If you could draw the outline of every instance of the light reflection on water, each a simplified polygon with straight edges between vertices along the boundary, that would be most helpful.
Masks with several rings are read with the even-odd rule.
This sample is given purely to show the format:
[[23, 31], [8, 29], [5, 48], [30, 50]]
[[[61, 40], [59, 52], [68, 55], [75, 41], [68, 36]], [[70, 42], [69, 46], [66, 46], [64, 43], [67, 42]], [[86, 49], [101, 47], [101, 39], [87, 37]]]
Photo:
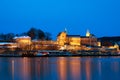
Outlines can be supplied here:
[[30, 58], [24, 57], [15, 58], [5, 57], [1, 57], [0, 60], [0, 80], [120, 80], [120, 57], [42, 57]]

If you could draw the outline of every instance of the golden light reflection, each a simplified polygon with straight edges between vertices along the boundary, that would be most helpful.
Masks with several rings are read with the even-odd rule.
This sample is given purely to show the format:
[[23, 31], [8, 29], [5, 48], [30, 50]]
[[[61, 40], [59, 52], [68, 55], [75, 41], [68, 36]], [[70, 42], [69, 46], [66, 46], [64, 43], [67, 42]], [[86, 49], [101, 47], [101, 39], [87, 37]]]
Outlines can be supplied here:
[[[8, 78], [4, 79], [6, 80], [10, 79], [15, 80], [50, 80], [98, 80], [96, 79], [100, 80], [104, 79], [108, 80], [112, 78], [110, 77], [114, 77], [111, 79], [114, 80], [114, 78], [119, 80], [120, 67], [119, 59], [120, 61], [119, 57], [117, 58], [109, 57], [111, 58], [103, 57], [98, 57], [100, 58], [94, 57], [95, 58], [89, 57], [57, 57], [53, 58], [49, 57], [49, 58], [44, 57], [38, 58], [33, 58], [24, 57], [20, 58], [14, 58], [6, 60], [6, 58], [1, 58], [0, 61], [0, 71], [4, 73], [1, 73], [1, 77], [4, 77], [4, 74], [7, 74]], [[107, 73], [110, 71], [112, 73]], [[106, 69], [107, 67], [107, 71]]]
[[[35, 63], [36, 67], [35, 65], [36, 69], [35, 67], [36, 71], [35, 70], [36, 74], [40, 75], [40, 70], [41, 68], [40, 63], [40, 59], [37, 59], [37, 62]], [[39, 78], [39, 77], [38, 76], [38, 78]]]
[[85, 66], [86, 71], [85, 69], [86, 73], [86, 80], [90, 80], [90, 75], [91, 77], [90, 73], [91, 75], [91, 64], [89, 58], [87, 61], [86, 59]]
[[67, 78], [67, 62], [66, 58], [62, 57], [60, 57], [60, 61], [58, 63], [58, 71], [60, 75], [60, 80], [67, 80], [66, 76]]
[[27, 79], [25, 78], [29, 79], [30, 71], [30, 66], [28, 61], [29, 59], [25, 57], [23, 59], [23, 64], [22, 71], [23, 69], [22, 73], [25, 79]]
[[80, 78], [81, 76], [80, 77], [81, 73], [81, 61], [79, 59], [81, 58], [77, 57], [79, 58], [75, 57], [75, 59], [70, 61], [70, 70], [74, 80], [76, 80]]

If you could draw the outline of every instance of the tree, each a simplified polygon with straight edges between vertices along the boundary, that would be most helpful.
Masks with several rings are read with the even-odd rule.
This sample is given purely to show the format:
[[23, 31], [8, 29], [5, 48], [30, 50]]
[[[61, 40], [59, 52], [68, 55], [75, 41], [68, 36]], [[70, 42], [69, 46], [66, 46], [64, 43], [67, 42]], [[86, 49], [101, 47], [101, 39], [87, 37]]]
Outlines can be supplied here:
[[5, 41], [12, 41], [15, 36], [14, 33], [9, 33], [7, 34], [0, 34], [0, 40]]
[[40, 29], [37, 29], [33, 27], [28, 31], [20, 34], [9, 33], [7, 34], [2, 34], [1, 32], [0, 36], [0, 40], [5, 41], [7, 40], [8, 41], [14, 40], [12, 39], [16, 36], [30, 36], [33, 41], [33, 39], [46, 40], [51, 40], [52, 38], [51, 39], [51, 34], [48, 32], [43, 33], [45, 32]]
[[36, 38], [36, 34], [37, 30], [36, 29], [32, 27], [27, 33], [27, 35], [31, 37], [31, 39], [35, 39]]
[[0, 35], [0, 40], [4, 40], [4, 34], [2, 32]]
[[44, 40], [45, 36], [45, 34], [41, 29], [31, 28], [27, 33], [27, 35], [31, 37], [31, 39], [37, 39]]
[[37, 31], [38, 36], [37, 34], [38, 38], [39, 39], [44, 40], [45, 39], [45, 35], [43, 31], [39, 29]]
[[9, 33], [5, 35], [3, 36], [5, 36], [5, 40], [10, 41], [12, 41], [15, 36], [14, 33]]
[[27, 36], [27, 34], [28, 33], [24, 32], [19, 35], [21, 36]]
[[51, 35], [49, 32], [45, 32], [45, 40], [52, 40]]

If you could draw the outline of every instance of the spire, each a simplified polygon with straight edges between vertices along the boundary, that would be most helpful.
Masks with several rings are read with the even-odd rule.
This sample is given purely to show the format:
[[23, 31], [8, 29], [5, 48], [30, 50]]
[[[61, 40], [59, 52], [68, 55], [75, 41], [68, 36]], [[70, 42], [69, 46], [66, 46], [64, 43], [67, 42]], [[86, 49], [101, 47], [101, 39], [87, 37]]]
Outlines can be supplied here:
[[64, 32], [68, 33], [67, 32], [67, 29], [65, 28]]
[[87, 30], [86, 35], [86, 37], [90, 37], [90, 33], [89, 30]]

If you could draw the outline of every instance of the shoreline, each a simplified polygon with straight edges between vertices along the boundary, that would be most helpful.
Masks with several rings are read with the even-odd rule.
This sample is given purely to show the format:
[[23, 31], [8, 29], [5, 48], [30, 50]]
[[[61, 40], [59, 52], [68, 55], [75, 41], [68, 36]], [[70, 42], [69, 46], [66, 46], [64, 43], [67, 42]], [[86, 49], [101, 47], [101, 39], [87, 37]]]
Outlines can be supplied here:
[[107, 57], [116, 56], [120, 56], [120, 54], [98, 54], [100, 55], [96, 54], [88, 54], [90, 55], [86, 54], [73, 54], [63, 55], [65, 54], [61, 55], [38, 55], [28, 54], [20, 55], [16, 54], [18, 55], [9, 54], [5, 55], [7, 54], [0, 54], [0, 57], [93, 57], [106, 56], [104, 57], [109, 56]]
[[64, 51], [50, 50], [30, 50], [32, 51], [28, 50], [17, 50], [15, 51], [7, 51], [0, 53], [0, 57], [77, 57], [92, 56], [120, 56], [120, 52], [107, 52], [93, 51], [82, 51], [74, 52]]

